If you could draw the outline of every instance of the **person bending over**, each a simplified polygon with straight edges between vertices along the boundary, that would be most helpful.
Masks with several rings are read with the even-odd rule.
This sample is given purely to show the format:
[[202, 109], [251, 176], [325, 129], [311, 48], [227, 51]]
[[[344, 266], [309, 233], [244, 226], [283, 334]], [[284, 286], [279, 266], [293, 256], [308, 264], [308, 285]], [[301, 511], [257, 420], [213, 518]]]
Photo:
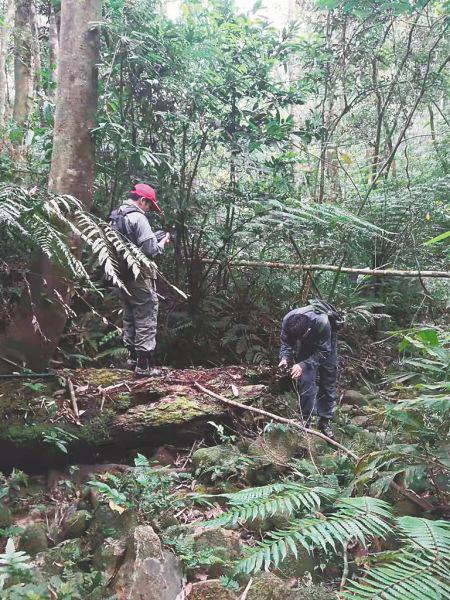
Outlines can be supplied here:
[[301, 414], [306, 427], [310, 426], [312, 416], [317, 414], [319, 418], [318, 426], [320, 431], [332, 439], [333, 433], [330, 424], [336, 399], [337, 355], [336, 333], [327, 314], [319, 311], [313, 306], [306, 306], [301, 308], [295, 309], [286, 314], [282, 321], [280, 338], [281, 344], [279, 356], [280, 360], [279, 367], [287, 368], [291, 360], [295, 361], [291, 369], [292, 378], [296, 380]]

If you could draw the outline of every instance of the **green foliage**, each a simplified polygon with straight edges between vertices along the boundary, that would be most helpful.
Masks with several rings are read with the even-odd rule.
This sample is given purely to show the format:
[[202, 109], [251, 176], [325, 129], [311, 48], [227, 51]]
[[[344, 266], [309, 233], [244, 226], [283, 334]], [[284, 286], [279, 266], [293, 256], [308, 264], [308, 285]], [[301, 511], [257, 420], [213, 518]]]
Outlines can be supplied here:
[[342, 597], [354, 599], [378, 598], [382, 597], [388, 600], [399, 598], [407, 600], [418, 600], [426, 597], [432, 600], [439, 600], [450, 595], [450, 571], [449, 567], [450, 555], [450, 526], [448, 522], [423, 519], [411, 517], [403, 517], [397, 520], [398, 531], [403, 539], [404, 546], [398, 551], [392, 553], [387, 560], [380, 559], [366, 572], [365, 577], [356, 582], [350, 581]]
[[77, 436], [59, 427], [55, 426], [45, 430], [42, 434], [43, 441], [49, 444], [53, 445], [65, 454], [68, 454], [68, 445], [76, 440], [79, 440]]
[[229, 510], [216, 518], [208, 521], [207, 526], [212, 527], [231, 525], [253, 521], [258, 518], [262, 519], [280, 512], [290, 516], [300, 511], [309, 513], [313, 513], [320, 508], [322, 500], [329, 500], [335, 496], [335, 490], [323, 487], [311, 487], [295, 482], [280, 482], [256, 488], [248, 488], [232, 494], [220, 494], [218, 498], [223, 498], [228, 504]]
[[22, 578], [26, 579], [31, 577], [28, 571], [32, 568], [29, 561], [32, 559], [23, 551], [16, 551], [13, 539], [11, 538], [7, 541], [5, 552], [0, 555], [0, 592], [7, 584]]

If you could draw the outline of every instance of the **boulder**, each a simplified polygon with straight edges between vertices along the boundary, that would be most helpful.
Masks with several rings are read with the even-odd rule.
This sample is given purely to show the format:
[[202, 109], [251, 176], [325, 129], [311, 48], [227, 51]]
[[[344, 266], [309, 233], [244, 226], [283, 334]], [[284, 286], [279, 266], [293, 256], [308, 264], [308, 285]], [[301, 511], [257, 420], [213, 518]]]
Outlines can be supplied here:
[[370, 417], [363, 415], [359, 415], [352, 418], [351, 421], [355, 426], [364, 428], [368, 423], [370, 421]]
[[36, 556], [35, 563], [41, 573], [47, 577], [51, 577], [57, 575], [61, 575], [66, 565], [69, 564], [73, 565], [78, 569], [86, 567], [89, 560], [89, 553], [86, 549], [81, 539], [77, 538], [64, 541], [50, 549], [40, 553]]
[[366, 395], [356, 390], [348, 389], [343, 392], [342, 401], [345, 404], [350, 404], [358, 406], [364, 406], [368, 404], [368, 401]]
[[91, 519], [91, 514], [86, 510], [77, 510], [66, 520], [63, 532], [63, 538], [68, 539], [81, 537], [86, 531], [89, 526]]
[[33, 524], [26, 527], [20, 537], [18, 549], [25, 552], [34, 558], [38, 553], [46, 551], [48, 548], [48, 542], [45, 527], [41, 524]]
[[114, 590], [119, 600], [174, 600], [182, 590], [182, 570], [178, 560], [171, 552], [163, 552], [160, 540], [154, 530], [149, 526], [137, 526], [128, 539], [123, 563], [119, 569], [113, 583]]
[[238, 559], [242, 555], [242, 550], [239, 537], [237, 533], [223, 528], [207, 529], [194, 535], [193, 542], [193, 551], [197, 553], [211, 551], [211, 563], [208, 567], [208, 571], [212, 577], [218, 577], [223, 574], [230, 563]]
[[231, 476], [239, 474], [244, 469], [243, 456], [239, 450], [234, 446], [227, 444], [201, 448], [192, 454], [191, 463], [193, 471], [196, 476], [203, 475], [213, 482], [219, 478], [226, 479]]
[[232, 592], [223, 587], [221, 583], [218, 579], [213, 579], [204, 581], [193, 584], [190, 592], [187, 596], [188, 600], [237, 600], [237, 596]]
[[291, 598], [291, 590], [286, 585], [284, 581], [272, 573], [268, 572], [261, 572], [254, 576], [252, 584], [248, 592], [247, 600], [286, 600]]
[[6, 506], [4, 504], [0, 503], [0, 528], [4, 529], [5, 528], [9, 527], [12, 523], [12, 515], [10, 509]]

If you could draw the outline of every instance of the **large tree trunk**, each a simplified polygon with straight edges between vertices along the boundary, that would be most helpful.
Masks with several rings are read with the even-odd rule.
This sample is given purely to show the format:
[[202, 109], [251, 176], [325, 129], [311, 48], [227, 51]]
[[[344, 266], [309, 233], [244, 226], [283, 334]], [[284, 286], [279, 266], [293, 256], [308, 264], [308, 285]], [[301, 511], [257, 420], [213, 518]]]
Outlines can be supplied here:
[[50, 9], [51, 10], [49, 18], [49, 59], [50, 85], [48, 91], [49, 95], [53, 96], [53, 87], [57, 81], [57, 69], [59, 50], [59, 41], [57, 23], [54, 6], [52, 5]]
[[13, 116], [16, 122], [20, 125], [24, 124], [28, 117], [31, 108], [32, 86], [33, 79], [31, 66], [32, 54], [31, 6], [31, 0], [16, 0], [14, 32], [14, 82], [15, 90], [14, 109]]
[[13, 0], [0, 0], [1, 14], [3, 21], [0, 27], [0, 127], [4, 124], [7, 111], [7, 84], [6, 63], [9, 47], [10, 36], [12, 29], [12, 22], [14, 11], [14, 5]]
[[[91, 132], [94, 125], [97, 102], [97, 66], [99, 59], [99, 29], [91, 24], [101, 20], [101, 0], [64, 0], [62, 4], [61, 40], [59, 62], [53, 152], [49, 184], [49, 190], [61, 194], [70, 194], [80, 199], [88, 210], [91, 206], [94, 175], [94, 142]], [[44, 255], [40, 254], [34, 257], [28, 280], [28, 288], [22, 298], [14, 321], [0, 342], [3, 357], [39, 371], [46, 367], [55, 350], [67, 320], [67, 305], [70, 299], [69, 286], [63, 275]], [[0, 364], [0, 370], [6, 366]]]

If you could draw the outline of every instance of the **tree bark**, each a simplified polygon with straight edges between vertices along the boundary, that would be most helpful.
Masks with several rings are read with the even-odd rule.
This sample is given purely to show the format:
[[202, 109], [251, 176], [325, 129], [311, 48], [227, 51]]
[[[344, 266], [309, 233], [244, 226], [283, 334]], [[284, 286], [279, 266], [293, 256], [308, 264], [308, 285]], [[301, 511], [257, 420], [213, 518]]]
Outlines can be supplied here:
[[31, 64], [32, 56], [31, 4], [31, 0], [16, 0], [14, 32], [14, 78], [15, 92], [13, 118], [20, 125], [24, 124], [28, 118], [31, 107], [32, 85], [33, 80]]
[[0, 127], [4, 124], [7, 111], [7, 86], [6, 63], [9, 47], [10, 36], [12, 29], [12, 23], [14, 11], [14, 4], [13, 0], [2, 0], [0, 3], [3, 22], [0, 28]]
[[52, 4], [49, 20], [49, 61], [50, 81], [50, 85], [48, 91], [49, 95], [54, 96], [54, 86], [56, 86], [57, 78], [57, 69], [59, 49], [59, 42], [57, 24], [54, 6]]
[[[99, 59], [99, 29], [91, 23], [98, 23], [101, 18], [101, 0], [66, 0], [62, 3], [61, 36], [52, 162], [48, 188], [55, 193], [72, 195], [78, 198], [89, 211], [91, 206], [94, 176], [94, 141], [91, 131], [94, 126], [97, 103], [97, 66]], [[34, 370], [44, 370], [55, 350], [66, 323], [71, 292], [62, 272], [53, 265], [45, 255], [38, 253], [33, 257], [26, 292], [22, 297], [13, 323], [0, 341], [3, 350], [2, 355], [7, 358]], [[79, 240], [73, 240], [75, 246]]]

